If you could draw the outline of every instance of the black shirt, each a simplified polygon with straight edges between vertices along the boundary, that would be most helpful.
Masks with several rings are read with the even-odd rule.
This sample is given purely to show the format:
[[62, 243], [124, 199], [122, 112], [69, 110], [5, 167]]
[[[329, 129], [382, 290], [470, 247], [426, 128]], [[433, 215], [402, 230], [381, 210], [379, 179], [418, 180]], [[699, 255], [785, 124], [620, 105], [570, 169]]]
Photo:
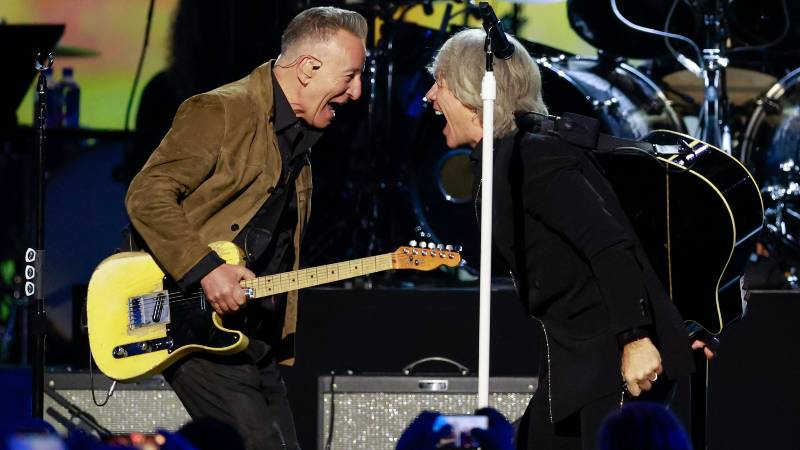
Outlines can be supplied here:
[[278, 184], [271, 188], [270, 196], [234, 241], [245, 250], [250, 268], [258, 275], [263, 275], [284, 272], [291, 269], [294, 258], [294, 233], [297, 223], [297, 199], [295, 182], [300, 170], [307, 162], [311, 147], [320, 138], [322, 131], [311, 128], [296, 117], [287, 99], [273, 74], [274, 108], [274, 125], [282, 161], [281, 175]]

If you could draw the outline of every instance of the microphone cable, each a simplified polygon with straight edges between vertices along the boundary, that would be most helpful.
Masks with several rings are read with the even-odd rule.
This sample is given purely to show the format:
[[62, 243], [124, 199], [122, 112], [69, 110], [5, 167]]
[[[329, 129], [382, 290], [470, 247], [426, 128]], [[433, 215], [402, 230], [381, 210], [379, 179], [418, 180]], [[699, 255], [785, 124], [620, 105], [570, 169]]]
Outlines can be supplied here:
[[144, 39], [133, 82], [131, 91], [126, 108], [124, 127], [126, 134], [129, 130], [129, 120], [134, 98], [139, 82], [149, 40], [152, 23], [152, 19], [155, 0], [150, 0], [148, 10], [145, 30]]

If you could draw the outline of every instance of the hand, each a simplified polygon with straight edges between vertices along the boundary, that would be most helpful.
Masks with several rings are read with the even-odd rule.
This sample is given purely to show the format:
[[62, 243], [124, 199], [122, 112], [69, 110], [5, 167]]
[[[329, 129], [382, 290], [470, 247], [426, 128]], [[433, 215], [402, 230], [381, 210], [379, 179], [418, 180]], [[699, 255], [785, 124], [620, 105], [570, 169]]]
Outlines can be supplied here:
[[648, 337], [646, 337], [626, 344], [623, 349], [621, 368], [623, 378], [631, 395], [635, 397], [639, 396], [642, 391], [649, 391], [652, 387], [652, 383], [656, 381], [658, 375], [663, 372], [660, 355], [659, 351]]
[[240, 281], [244, 279], [251, 279], [255, 278], [255, 274], [243, 266], [223, 264], [213, 270], [200, 280], [201, 285], [205, 293], [206, 297], [211, 304], [215, 312], [222, 314], [238, 311], [246, 300]]
[[487, 429], [472, 429], [471, 434], [480, 445], [480, 448], [486, 450], [512, 450], [514, 447], [513, 441], [514, 437], [514, 430], [512, 426], [502, 414], [493, 408], [483, 408], [476, 411], [475, 415], [486, 415], [489, 419], [489, 425]]
[[423, 411], [405, 430], [400, 437], [396, 446], [395, 450], [433, 450], [438, 448], [438, 444], [441, 439], [450, 435], [453, 429], [448, 425], [446, 425], [434, 432], [434, 422], [441, 416], [438, 412]]
[[703, 349], [703, 351], [707, 360], [711, 360], [715, 357], [715, 353], [706, 343], [701, 340], [693, 340], [691, 347], [694, 350]]

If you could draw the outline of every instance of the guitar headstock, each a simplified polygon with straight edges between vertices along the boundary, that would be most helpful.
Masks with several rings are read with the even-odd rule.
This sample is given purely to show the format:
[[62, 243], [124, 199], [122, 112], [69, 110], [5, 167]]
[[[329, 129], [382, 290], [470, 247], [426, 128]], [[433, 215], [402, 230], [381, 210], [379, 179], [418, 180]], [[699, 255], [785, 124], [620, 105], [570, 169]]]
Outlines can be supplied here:
[[411, 241], [408, 246], [404, 246], [400, 247], [392, 253], [392, 267], [395, 269], [410, 269], [428, 271], [435, 269], [441, 266], [456, 267], [461, 264], [460, 246], [454, 248], [454, 246], [422, 242]]

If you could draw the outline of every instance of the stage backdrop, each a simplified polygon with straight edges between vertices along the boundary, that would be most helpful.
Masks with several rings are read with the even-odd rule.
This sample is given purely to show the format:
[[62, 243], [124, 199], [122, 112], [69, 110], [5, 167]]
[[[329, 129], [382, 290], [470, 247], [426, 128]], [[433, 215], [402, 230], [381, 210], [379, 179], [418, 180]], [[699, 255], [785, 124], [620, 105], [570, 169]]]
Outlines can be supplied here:
[[[60, 79], [62, 67], [74, 67], [75, 77], [81, 87], [81, 125], [88, 128], [105, 129], [123, 129], [125, 111], [142, 45], [149, 1], [145, 0], [3, 0], [0, 4], [0, 23], [17, 24], [44, 23], [65, 23], [66, 29], [59, 46], [95, 51], [98, 55], [90, 57], [75, 57], [56, 55], [56, 75]], [[565, 1], [519, 6], [521, 25], [519, 36], [581, 55], [594, 55], [594, 49], [583, 41], [568, 27]], [[154, 74], [166, 67], [169, 55], [170, 26], [179, 0], [156, 0], [149, 45], [131, 115], [131, 127], [135, 118], [141, 89]], [[406, 20], [439, 29], [446, 2], [437, 2], [433, 16], [426, 16], [420, 7], [415, 7], [406, 14]], [[31, 125], [33, 116], [33, 84], [17, 112], [19, 123]], [[512, 3], [503, 1], [490, 1], [500, 17], [513, 11]], [[454, 11], [461, 9], [462, 5], [454, 4]], [[457, 24], [463, 23], [463, 19], [456, 19]], [[470, 26], [480, 25], [473, 21]], [[327, 2], [309, 2], [323, 4]]]

